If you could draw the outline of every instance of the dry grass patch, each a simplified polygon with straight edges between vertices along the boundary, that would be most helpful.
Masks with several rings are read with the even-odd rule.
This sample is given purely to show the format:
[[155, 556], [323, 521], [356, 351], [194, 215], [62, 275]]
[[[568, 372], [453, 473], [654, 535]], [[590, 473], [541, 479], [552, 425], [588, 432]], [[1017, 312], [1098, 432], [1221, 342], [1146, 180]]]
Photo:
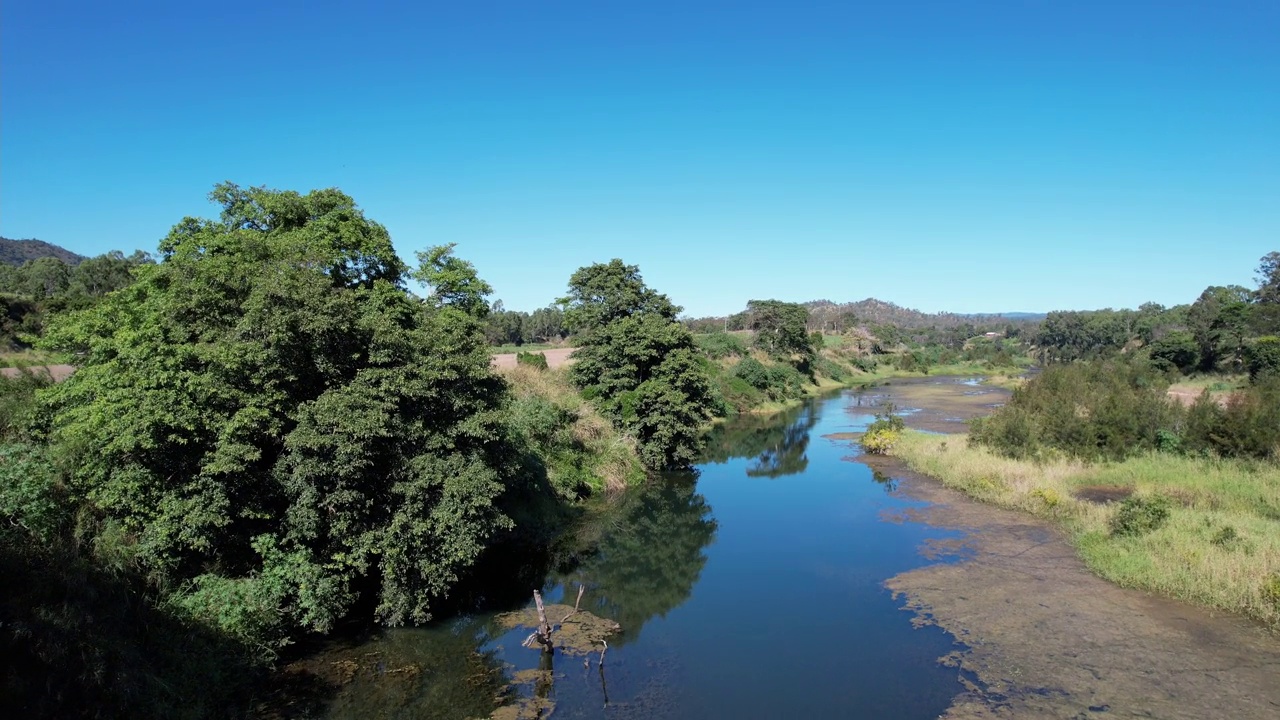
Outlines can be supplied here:
[[[1123, 586], [1136, 587], [1212, 607], [1244, 614], [1280, 629], [1280, 468], [1262, 463], [1187, 457], [1153, 453], [1118, 462], [1089, 464], [1063, 459], [1041, 463], [1009, 459], [969, 444], [966, 435], [937, 436], [908, 431], [892, 452], [908, 465], [982, 501], [1052, 519], [1067, 529], [1085, 562], [1100, 575]], [[1167, 518], [1148, 531], [1126, 534], [1115, 532], [1115, 521], [1123, 502], [1096, 502], [1099, 487], [1118, 497], [1128, 496], [1136, 507], [1156, 496], [1170, 499]]]
[[549, 479], [557, 490], [568, 496], [580, 491], [580, 484], [592, 491], [617, 492], [640, 482], [645, 478], [633, 439], [621, 433], [576, 391], [564, 369], [543, 370], [525, 366], [516, 366], [498, 371], [509, 383], [513, 400], [511, 412], [514, 427], [525, 434], [546, 465]]

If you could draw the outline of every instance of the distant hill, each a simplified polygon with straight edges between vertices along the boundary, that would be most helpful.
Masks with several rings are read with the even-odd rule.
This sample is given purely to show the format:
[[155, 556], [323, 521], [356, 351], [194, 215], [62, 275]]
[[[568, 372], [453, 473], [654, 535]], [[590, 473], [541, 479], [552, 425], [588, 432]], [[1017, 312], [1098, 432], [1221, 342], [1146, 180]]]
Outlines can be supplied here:
[[892, 325], [903, 328], [946, 327], [967, 324], [989, 324], [1003, 322], [1022, 322], [1043, 320], [1044, 314], [1015, 312], [984, 314], [926, 313], [873, 298], [868, 298], [860, 301], [838, 304], [825, 299], [804, 303], [814, 318], [839, 325], [839, 319], [854, 317], [859, 324], [871, 326], [876, 325]]
[[0, 263], [12, 265], [21, 265], [28, 261], [43, 257], [55, 257], [70, 265], [75, 265], [81, 262], [85, 257], [53, 244], [35, 239], [12, 239], [0, 237]]

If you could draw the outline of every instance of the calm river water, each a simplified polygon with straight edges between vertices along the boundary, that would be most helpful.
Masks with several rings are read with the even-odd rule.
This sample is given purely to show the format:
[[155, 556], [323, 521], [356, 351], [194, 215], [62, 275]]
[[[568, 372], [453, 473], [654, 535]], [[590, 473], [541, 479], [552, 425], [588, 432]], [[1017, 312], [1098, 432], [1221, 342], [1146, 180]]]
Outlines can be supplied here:
[[[887, 578], [927, 562], [917, 551], [925, 539], [950, 537], [947, 533], [915, 522], [885, 519], [919, 503], [897, 495], [894, 482], [849, 459], [857, 448], [824, 435], [859, 431], [872, 419], [851, 392], [777, 416], [742, 418], [715, 428], [696, 476], [673, 477], [652, 488], [629, 495], [581, 531], [587, 550], [556, 559], [542, 589], [550, 601], [573, 603], [579, 582], [587, 587], [582, 608], [619, 622], [624, 632], [610, 643], [603, 669], [578, 657], [557, 654], [551, 681], [517, 686], [516, 696], [545, 695], [558, 718], [935, 718], [961, 689], [956, 670], [939, 665], [937, 659], [954, 649], [953, 639], [935, 627], [913, 628], [910, 616], [882, 585]], [[310, 667], [340, 687], [326, 699], [323, 713], [331, 718], [486, 718], [513, 676], [539, 666], [540, 653], [520, 646], [529, 630], [505, 631], [485, 613], [426, 628], [392, 630], [350, 645], [333, 647], [311, 659]]]

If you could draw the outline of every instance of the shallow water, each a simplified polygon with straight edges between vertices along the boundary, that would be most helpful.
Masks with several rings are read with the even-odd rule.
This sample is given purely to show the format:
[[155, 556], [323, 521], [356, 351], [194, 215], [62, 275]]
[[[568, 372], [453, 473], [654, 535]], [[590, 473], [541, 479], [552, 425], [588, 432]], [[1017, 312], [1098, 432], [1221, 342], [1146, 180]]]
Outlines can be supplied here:
[[486, 614], [420, 628], [389, 631], [357, 644], [330, 648], [309, 660], [312, 671], [338, 686], [328, 699], [323, 714], [331, 718], [383, 717], [460, 718], [487, 716], [514, 677], [528, 682], [515, 688], [515, 697], [545, 697], [557, 718], [859, 717], [934, 718], [961, 689], [955, 669], [941, 666], [936, 660], [956, 648], [951, 637], [935, 627], [913, 628], [911, 616], [883, 585], [887, 578], [927, 563], [919, 548], [957, 535], [905, 519], [921, 503], [897, 496], [894, 482], [850, 461], [850, 444], [822, 436], [860, 431], [872, 417], [848, 392], [771, 418], [746, 417], [715, 428], [697, 477], [671, 477], [658, 486], [631, 494], [579, 534], [590, 539], [584, 551], [549, 576], [543, 589], [549, 600], [573, 604], [579, 582], [587, 587], [581, 608], [619, 622], [624, 632], [609, 643], [603, 666], [564, 654], [551, 658], [551, 673], [521, 673], [548, 661], [539, 652], [521, 647], [528, 629], [505, 631]]

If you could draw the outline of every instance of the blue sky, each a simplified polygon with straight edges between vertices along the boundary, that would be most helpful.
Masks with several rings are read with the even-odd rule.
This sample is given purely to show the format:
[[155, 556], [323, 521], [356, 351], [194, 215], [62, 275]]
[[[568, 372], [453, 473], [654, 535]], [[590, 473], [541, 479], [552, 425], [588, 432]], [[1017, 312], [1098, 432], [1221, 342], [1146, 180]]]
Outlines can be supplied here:
[[982, 2], [509, 2], [83, 2], [11, 0], [0, 6], [0, 235], [38, 237], [86, 254], [154, 247], [182, 216], [215, 214], [205, 195], [219, 181], [301, 190], [337, 185], [389, 229], [402, 257], [433, 244], [456, 242], [509, 308], [534, 309], [559, 296], [576, 267], [617, 257], [640, 266], [646, 280], [696, 316], [736, 311], [750, 298], [855, 300], [871, 296], [930, 311], [1035, 311], [1191, 301], [1207, 284], [1252, 284], [1257, 259], [1280, 243], [1280, 2]]

